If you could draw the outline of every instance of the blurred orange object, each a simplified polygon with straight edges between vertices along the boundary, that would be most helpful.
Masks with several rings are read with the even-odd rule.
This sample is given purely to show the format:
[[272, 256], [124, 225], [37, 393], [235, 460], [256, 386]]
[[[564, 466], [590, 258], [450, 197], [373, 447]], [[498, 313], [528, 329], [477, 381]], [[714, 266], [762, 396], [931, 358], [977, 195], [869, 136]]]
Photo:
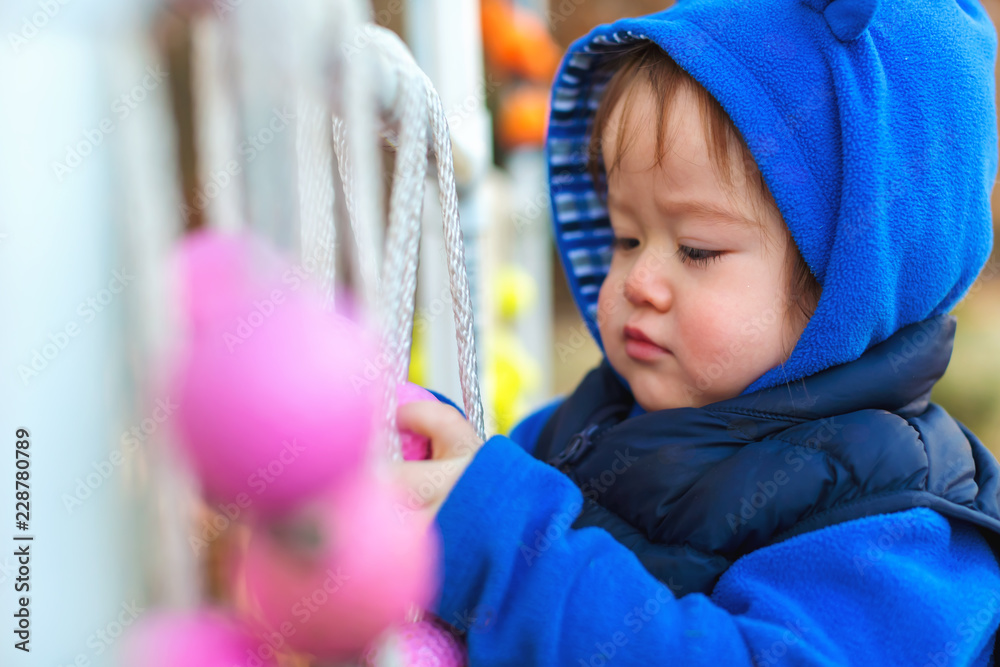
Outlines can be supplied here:
[[534, 81], [549, 82], [554, 75], [561, 52], [542, 19], [529, 11], [514, 6], [507, 0], [481, 0], [481, 14], [484, 50], [488, 61], [498, 68]]
[[549, 90], [543, 86], [531, 85], [518, 88], [501, 100], [497, 112], [497, 130], [500, 143], [506, 148], [524, 145], [544, 145], [548, 116]]

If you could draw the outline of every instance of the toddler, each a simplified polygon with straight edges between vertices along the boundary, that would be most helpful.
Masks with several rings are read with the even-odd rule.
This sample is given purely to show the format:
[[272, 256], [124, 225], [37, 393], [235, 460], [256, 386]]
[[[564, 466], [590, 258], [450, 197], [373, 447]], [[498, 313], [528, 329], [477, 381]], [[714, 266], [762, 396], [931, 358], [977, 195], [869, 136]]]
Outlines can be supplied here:
[[978, 665], [991, 665], [1000, 617], [1000, 465], [976, 437], [928, 398], [947, 366], [956, 325], [949, 313], [982, 269], [993, 243], [989, 196], [998, 167], [994, 88], [995, 30], [977, 0], [682, 0], [666, 11], [599, 27], [569, 48], [554, 84], [547, 147], [555, 235], [571, 290], [606, 358], [572, 392], [528, 417], [510, 433], [480, 444], [460, 413], [445, 404], [415, 403], [400, 408], [400, 424], [431, 437], [435, 460], [400, 464], [400, 477], [414, 489], [435, 480], [425, 511], [443, 535], [443, 585], [435, 612], [466, 635], [471, 665]]

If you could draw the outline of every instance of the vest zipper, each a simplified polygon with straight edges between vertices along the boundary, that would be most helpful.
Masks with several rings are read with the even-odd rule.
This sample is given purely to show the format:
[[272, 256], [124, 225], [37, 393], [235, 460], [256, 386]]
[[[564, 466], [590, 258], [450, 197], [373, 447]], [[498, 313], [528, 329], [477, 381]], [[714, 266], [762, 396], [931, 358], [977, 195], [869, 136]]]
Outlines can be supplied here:
[[597, 429], [599, 425], [593, 424], [588, 426], [582, 431], [574, 435], [571, 439], [569, 444], [558, 454], [549, 461], [550, 464], [557, 467], [567, 464], [575, 462], [583, 451], [590, 443], [590, 438]]
[[623, 405], [613, 405], [599, 412], [596, 416], [595, 423], [588, 425], [581, 431], [572, 436], [567, 446], [558, 454], [548, 460], [549, 464], [559, 468], [570, 465], [578, 461], [595, 442], [598, 436], [616, 424], [608, 424], [602, 428], [600, 423], [609, 417], [622, 411]]

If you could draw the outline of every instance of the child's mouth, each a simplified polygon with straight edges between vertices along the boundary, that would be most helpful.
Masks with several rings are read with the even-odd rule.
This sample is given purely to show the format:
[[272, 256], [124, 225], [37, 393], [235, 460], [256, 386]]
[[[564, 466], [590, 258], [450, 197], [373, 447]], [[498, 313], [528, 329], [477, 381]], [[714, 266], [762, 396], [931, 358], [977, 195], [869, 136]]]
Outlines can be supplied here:
[[625, 351], [628, 356], [636, 360], [645, 361], [653, 360], [669, 354], [668, 351], [653, 344], [647, 342], [630, 339], [626, 339]]
[[636, 360], [643, 361], [650, 361], [664, 356], [670, 354], [668, 350], [656, 344], [640, 330], [630, 326], [626, 326], [624, 330], [625, 344], [625, 351], [628, 356]]

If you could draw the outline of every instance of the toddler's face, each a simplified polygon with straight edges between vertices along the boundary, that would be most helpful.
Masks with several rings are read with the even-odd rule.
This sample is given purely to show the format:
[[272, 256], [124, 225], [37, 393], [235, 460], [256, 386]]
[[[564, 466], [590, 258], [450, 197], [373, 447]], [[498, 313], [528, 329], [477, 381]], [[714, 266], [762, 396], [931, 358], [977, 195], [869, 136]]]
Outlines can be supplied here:
[[[609, 362], [628, 382], [639, 404], [648, 411], [689, 406], [697, 407], [736, 396], [766, 371], [786, 360], [805, 325], [786, 315], [786, 252], [789, 241], [779, 212], [768, 206], [758, 224], [751, 203], [755, 194], [748, 191], [738, 171], [731, 187], [720, 180], [712, 166], [696, 98], [684, 88], [677, 93], [666, 128], [667, 152], [659, 166], [655, 165], [655, 101], [646, 83], [636, 83], [626, 128], [638, 132], [609, 178], [608, 206], [616, 241], [611, 267], [599, 293], [598, 324]], [[620, 101], [610, 116], [601, 141], [605, 164], [613, 164], [622, 112]]]

